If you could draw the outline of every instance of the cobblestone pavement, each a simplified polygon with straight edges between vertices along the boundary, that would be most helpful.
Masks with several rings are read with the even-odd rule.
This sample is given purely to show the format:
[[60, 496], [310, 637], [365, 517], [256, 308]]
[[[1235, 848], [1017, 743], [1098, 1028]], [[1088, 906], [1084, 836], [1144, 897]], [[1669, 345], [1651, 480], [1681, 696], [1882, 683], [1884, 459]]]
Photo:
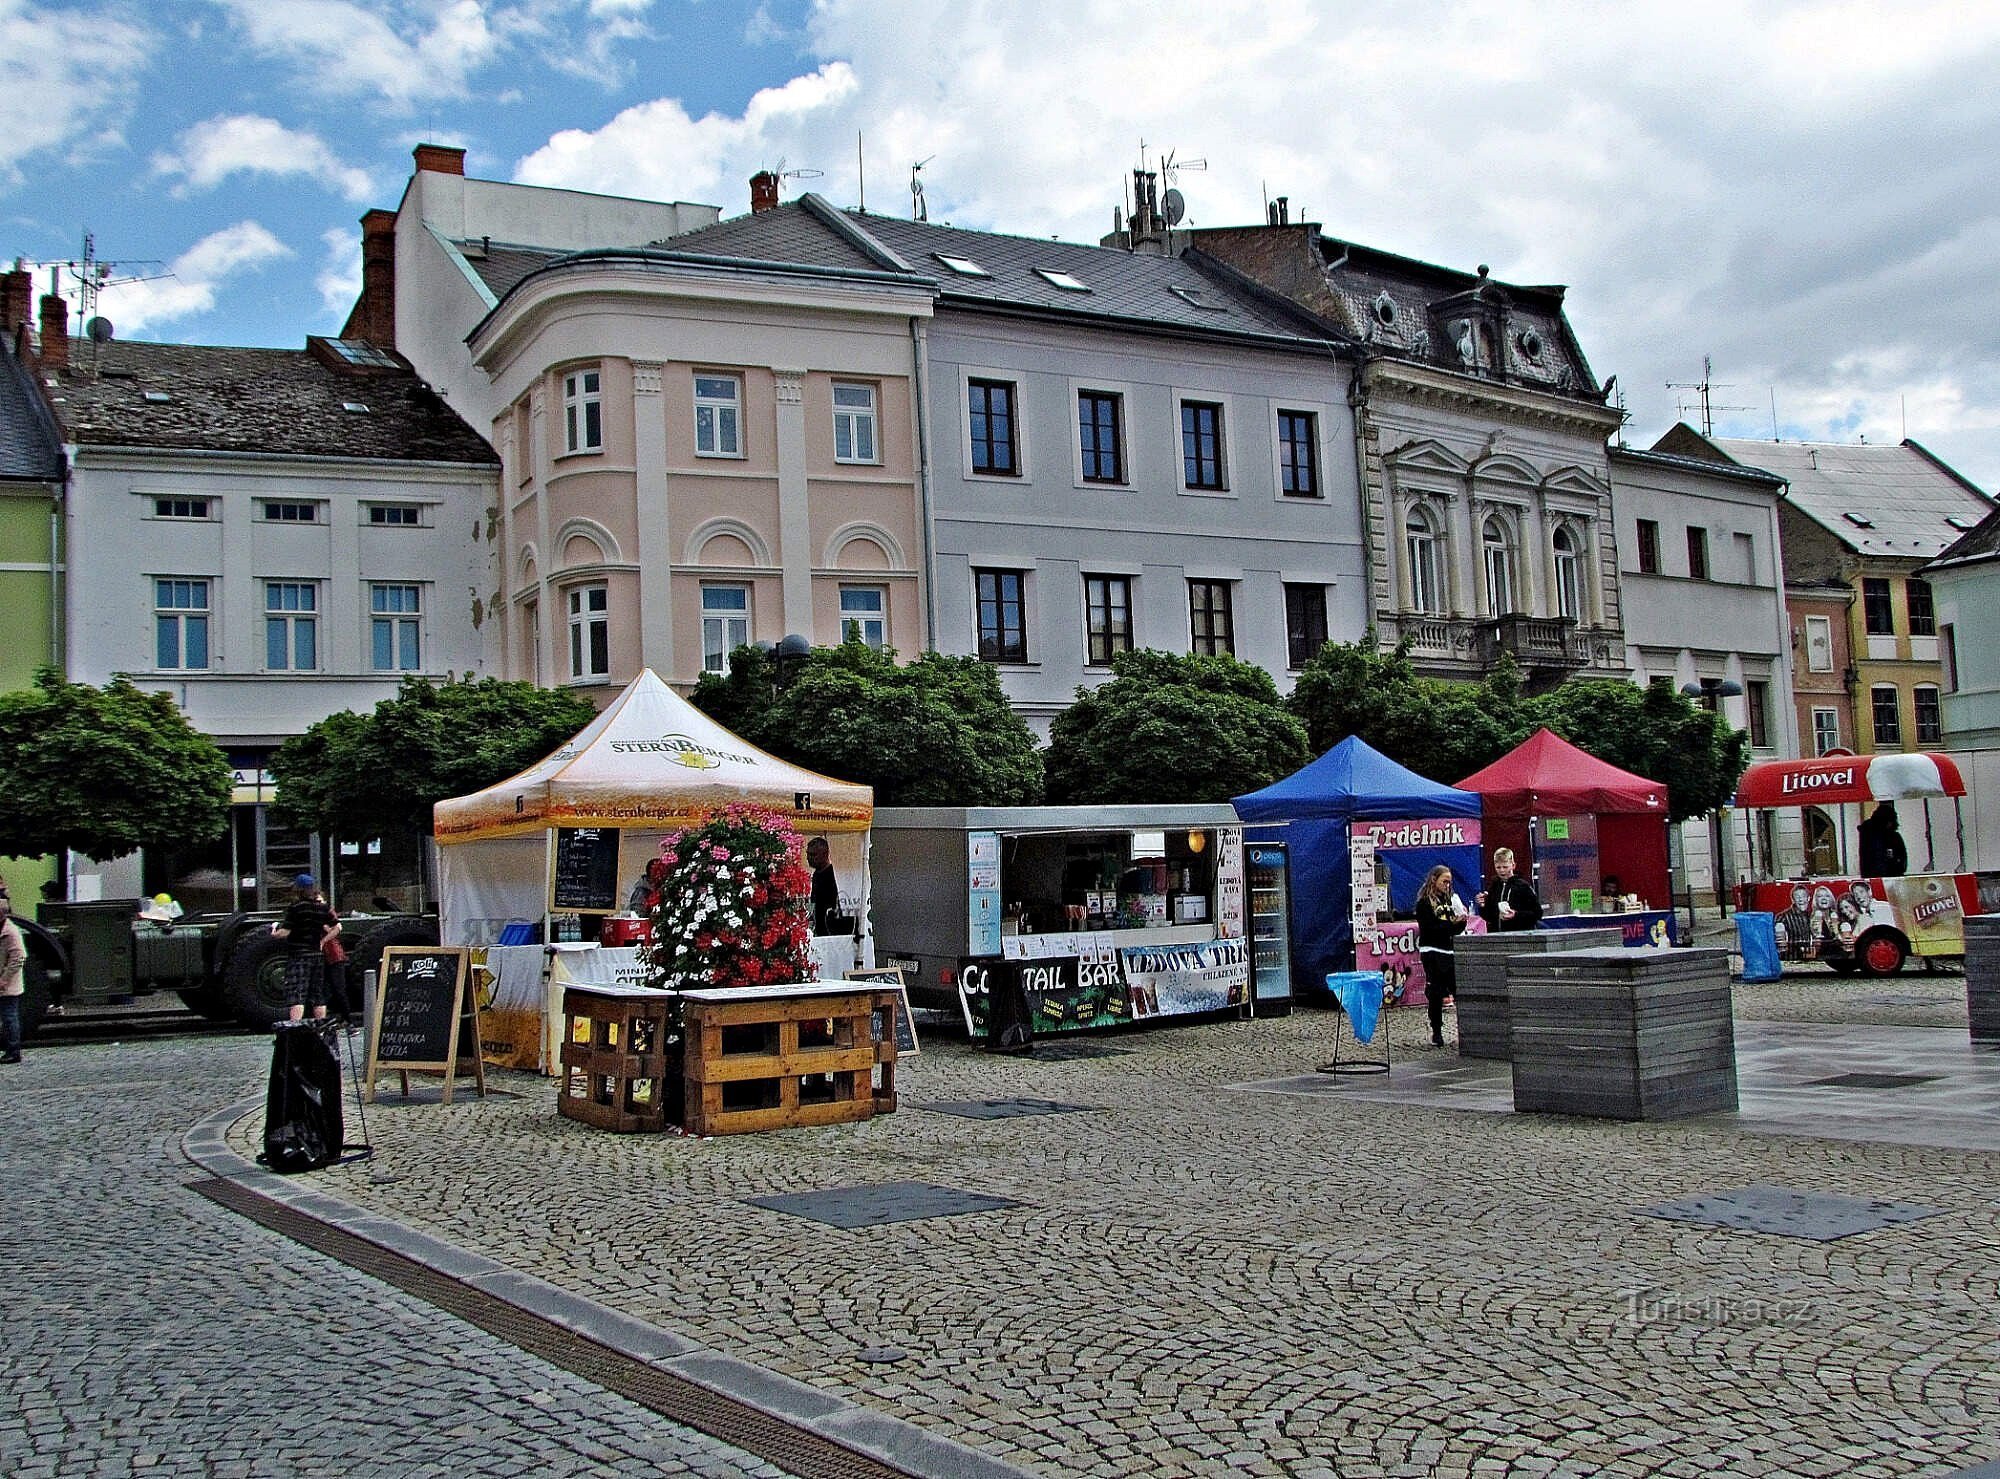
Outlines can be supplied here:
[[[325, 1189], [726, 1351], [1052, 1475], [1943, 1475], [2000, 1453], [2000, 1154], [1749, 1132], [1730, 1123], [1640, 1125], [1233, 1091], [1229, 1086], [1305, 1073], [1328, 1055], [1330, 1018], [1305, 1011], [1288, 1019], [1173, 1027], [1098, 1040], [1118, 1055], [1068, 1061], [1008, 1060], [940, 1039], [901, 1066], [902, 1109], [862, 1125], [703, 1141], [599, 1134], [555, 1116], [551, 1084], [501, 1074], [513, 1100], [375, 1107], [370, 1118], [387, 1183], [350, 1168], [324, 1173]], [[1916, 1203], [1941, 1215], [1826, 1243], [1658, 1219], [1640, 1208], [1756, 1183]], [[1816, 977], [1738, 990], [1741, 1019], [1965, 1028], [1962, 980], [1911, 975], [1886, 983]], [[843, 1231], [743, 1201], [753, 1196], [913, 1179], [1016, 1199], [1015, 1208]], [[1009, 1096], [1057, 1100], [1093, 1111], [984, 1121], [925, 1111], [924, 1102]], [[1404, 1059], [1424, 1055], [1422, 1013], [1394, 1013], [1390, 1030]], [[888, 1346], [908, 1353], [898, 1364], [864, 1364], [863, 1349]]]
[[764, 1475], [780, 1479], [780, 1471], [684, 1429], [219, 1208], [185, 1188], [200, 1175], [180, 1157], [181, 1133], [204, 1112], [254, 1090], [268, 1061], [268, 1039], [239, 1039], [31, 1048], [25, 1065], [0, 1070], [0, 1179], [5, 1183], [4, 1255], [0, 1255], [0, 1473], [15, 1479], [61, 1476], [200, 1475], [207, 1479], [308, 1475]]

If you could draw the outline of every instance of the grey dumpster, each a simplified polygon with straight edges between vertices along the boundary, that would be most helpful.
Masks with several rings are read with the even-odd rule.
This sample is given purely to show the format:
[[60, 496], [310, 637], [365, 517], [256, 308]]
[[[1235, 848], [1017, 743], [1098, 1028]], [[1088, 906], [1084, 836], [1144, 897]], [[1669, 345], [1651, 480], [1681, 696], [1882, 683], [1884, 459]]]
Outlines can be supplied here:
[[1512, 956], [1508, 961], [1515, 1107], [1518, 1111], [1588, 1115], [1630, 1120], [1664, 1120], [1738, 1108], [1728, 951], [1712, 949], [1620, 949]]
[[1506, 1061], [1510, 1054], [1507, 962], [1512, 956], [1620, 946], [1623, 936], [1619, 928], [1514, 931], [1477, 935], [1461, 934], [1455, 941], [1457, 1035], [1459, 1056]]

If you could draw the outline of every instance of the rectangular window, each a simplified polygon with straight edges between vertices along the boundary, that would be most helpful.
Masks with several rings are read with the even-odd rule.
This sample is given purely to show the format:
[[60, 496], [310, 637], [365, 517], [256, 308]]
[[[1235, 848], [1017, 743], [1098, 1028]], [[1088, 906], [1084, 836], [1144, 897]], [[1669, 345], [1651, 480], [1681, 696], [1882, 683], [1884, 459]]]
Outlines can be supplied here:
[[1929, 581], [1913, 577], [1905, 580], [1906, 604], [1909, 634], [1913, 637], [1928, 637], [1936, 635], [1936, 621], [1932, 588]]
[[1661, 569], [1660, 530], [1657, 520], [1639, 519], [1637, 523], [1638, 569], [1640, 573], [1659, 574]]
[[420, 506], [400, 504], [371, 504], [367, 506], [367, 522], [373, 526], [404, 527], [418, 527], [421, 522]]
[[984, 661], [1000, 663], [1023, 663], [1027, 661], [1025, 634], [1024, 572], [1015, 570], [975, 570], [979, 657]]
[[1691, 525], [1686, 532], [1687, 553], [1690, 579], [1707, 580], [1709, 576], [1708, 541], [1706, 529]]
[[1755, 584], [1758, 577], [1756, 562], [1754, 538], [1751, 534], [1738, 532], [1732, 536], [1736, 551], [1736, 560], [1739, 579], [1748, 584]]
[[1120, 422], [1120, 396], [1108, 393], [1084, 391], [1079, 393], [1078, 402], [1082, 476], [1088, 482], [1123, 483], [1125, 479]]
[[1913, 691], [1913, 700], [1916, 744], [1926, 746], [1942, 745], [1943, 737], [1939, 688], [1931, 685], [1919, 685]]
[[153, 501], [154, 518], [167, 519], [206, 520], [210, 517], [210, 500], [203, 498], [178, 498], [156, 497]]
[[1197, 655], [1233, 655], [1233, 619], [1230, 584], [1225, 581], [1189, 580], [1189, 591], [1192, 650]]
[[1955, 625], [1947, 623], [1939, 627], [1939, 656], [1943, 671], [1945, 692], [1957, 692], [1959, 687], [1955, 632]]
[[414, 584], [371, 584], [370, 592], [371, 667], [377, 672], [418, 671], [422, 665], [421, 614], [421, 588]]
[[1832, 672], [1834, 667], [1831, 618], [1824, 616], [1808, 616], [1805, 620], [1807, 671], [1826, 673]]
[[728, 654], [750, 641], [750, 588], [743, 585], [703, 585], [701, 589], [703, 671], [720, 674], [728, 670]]
[[1294, 670], [1303, 668], [1328, 640], [1326, 588], [1320, 584], [1288, 584], [1284, 586], [1289, 667]]
[[309, 582], [266, 581], [265, 585], [266, 603], [266, 669], [273, 671], [312, 671], [317, 669], [317, 586]]
[[1316, 498], [1320, 496], [1317, 463], [1317, 417], [1311, 413], [1281, 410], [1278, 415], [1282, 491], [1286, 496]]
[[1181, 419], [1185, 486], [1191, 489], [1220, 490], [1224, 488], [1223, 429], [1223, 408], [1218, 403], [1182, 402]]
[[740, 431], [741, 381], [732, 376], [696, 375], [694, 379], [694, 406], [697, 455], [715, 457], [738, 457], [743, 456]]
[[601, 584], [573, 587], [566, 594], [569, 642], [569, 677], [578, 680], [608, 676], [608, 587]]
[[1086, 610], [1086, 661], [1093, 665], [1108, 665], [1116, 654], [1132, 650], [1131, 597], [1130, 577], [1118, 576], [1086, 575], [1085, 580]]
[[832, 388], [836, 462], [872, 464], [878, 462], [876, 391], [874, 386], [866, 384], [835, 382]]
[[880, 652], [887, 644], [887, 588], [876, 586], [842, 586], [839, 591], [842, 639], [855, 635], [869, 648]]
[[311, 523], [317, 521], [318, 504], [307, 501], [262, 500], [260, 504], [260, 515], [263, 521], [285, 523]]
[[968, 383], [969, 425], [973, 471], [986, 474], [1018, 476], [1020, 471], [1016, 439], [1014, 386], [1010, 383], [973, 380]]
[[1816, 707], [1812, 710], [1815, 756], [1822, 756], [1841, 746], [1838, 712], [1835, 708]]
[[210, 583], [205, 579], [156, 578], [155, 583], [156, 666], [161, 669], [206, 670], [210, 665], [209, 640]]
[[1745, 685], [1747, 728], [1751, 746], [1756, 749], [1770, 748], [1769, 727], [1769, 682], [1760, 680], [1748, 680]]
[[564, 446], [566, 454], [602, 450], [602, 429], [601, 376], [599, 369], [573, 371], [564, 377]]
[[1892, 595], [1889, 579], [1869, 577], [1863, 579], [1864, 631], [1869, 636], [1887, 636], [1894, 634]]
[[1902, 741], [1898, 700], [1899, 690], [1893, 685], [1878, 685], [1871, 688], [1871, 712], [1874, 734], [1874, 748], [1879, 751], [1887, 747], [1900, 747]]

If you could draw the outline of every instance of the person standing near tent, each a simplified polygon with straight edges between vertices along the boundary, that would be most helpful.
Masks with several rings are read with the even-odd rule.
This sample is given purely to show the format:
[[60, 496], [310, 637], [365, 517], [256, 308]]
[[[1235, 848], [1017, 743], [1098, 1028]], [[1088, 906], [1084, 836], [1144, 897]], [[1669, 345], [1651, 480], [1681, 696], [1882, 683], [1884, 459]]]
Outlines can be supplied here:
[[810, 900], [814, 935], [825, 935], [839, 932], [842, 920], [837, 877], [830, 861], [830, 846], [825, 837], [814, 837], [807, 845], [805, 854], [807, 863], [812, 872]]
[[1425, 973], [1425, 993], [1433, 1046], [1443, 1047], [1442, 1018], [1444, 998], [1455, 995], [1455, 973], [1454, 938], [1467, 928], [1467, 910], [1453, 889], [1453, 876], [1449, 866], [1440, 864], [1429, 871], [1414, 903], [1419, 957]]
[[1511, 849], [1502, 847], [1493, 854], [1494, 883], [1476, 896], [1475, 902], [1478, 912], [1490, 930], [1497, 932], [1534, 929], [1542, 918], [1542, 905], [1532, 886], [1526, 880], [1515, 877], [1515, 856]]
[[319, 893], [313, 876], [303, 873], [294, 878], [294, 898], [272, 928], [273, 936], [286, 941], [286, 984], [289, 1004], [288, 1021], [300, 1022], [309, 1006], [314, 1020], [325, 1019], [327, 1002], [324, 968], [323, 943], [328, 934], [339, 928], [331, 910]]
[[0, 881], [0, 1064], [17, 1064], [22, 1062], [21, 1009], [25, 993], [24, 978], [27, 955], [24, 940], [12, 917], [11, 896], [4, 883]]
[[1862, 875], [1873, 877], [1899, 877], [1908, 871], [1907, 847], [1900, 833], [1897, 811], [1894, 802], [1882, 800], [1858, 828], [1859, 858]]

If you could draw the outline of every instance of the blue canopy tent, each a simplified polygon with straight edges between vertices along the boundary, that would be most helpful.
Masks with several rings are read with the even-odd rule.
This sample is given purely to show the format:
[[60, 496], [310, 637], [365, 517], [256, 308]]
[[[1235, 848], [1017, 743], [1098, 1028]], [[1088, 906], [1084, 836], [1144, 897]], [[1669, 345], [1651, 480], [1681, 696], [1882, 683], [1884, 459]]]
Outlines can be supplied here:
[[[1232, 799], [1251, 839], [1288, 844], [1291, 880], [1291, 957], [1296, 988], [1323, 994], [1325, 974], [1353, 968], [1349, 848], [1351, 822], [1480, 818], [1480, 796], [1426, 779], [1383, 755], [1352, 735], [1297, 772], [1261, 790]], [[1459, 893], [1469, 901], [1479, 887], [1481, 862], [1476, 838], [1461, 845], [1385, 850], [1377, 855], [1388, 868], [1392, 909], [1409, 910], [1426, 873], [1439, 862], [1451, 866]]]

